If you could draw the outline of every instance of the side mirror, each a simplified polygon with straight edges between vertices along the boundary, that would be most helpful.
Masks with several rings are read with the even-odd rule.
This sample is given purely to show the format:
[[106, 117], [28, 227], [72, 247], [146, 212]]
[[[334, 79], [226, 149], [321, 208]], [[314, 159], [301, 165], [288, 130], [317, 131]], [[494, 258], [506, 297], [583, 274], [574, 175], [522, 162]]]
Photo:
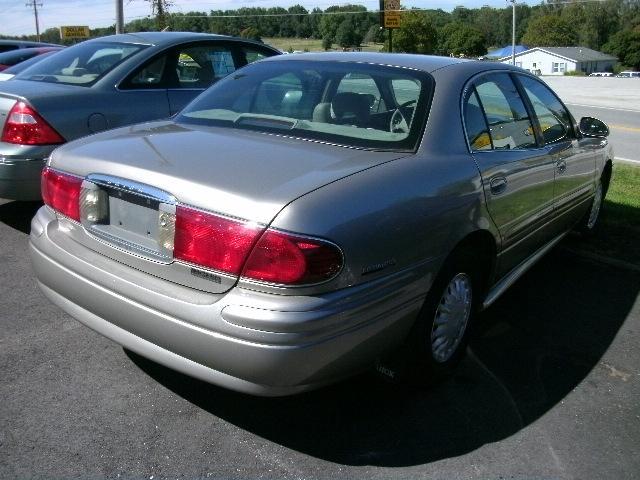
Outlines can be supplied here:
[[603, 138], [608, 136], [610, 132], [608, 126], [602, 121], [592, 117], [582, 117], [579, 123], [579, 129], [583, 136], [593, 138]]

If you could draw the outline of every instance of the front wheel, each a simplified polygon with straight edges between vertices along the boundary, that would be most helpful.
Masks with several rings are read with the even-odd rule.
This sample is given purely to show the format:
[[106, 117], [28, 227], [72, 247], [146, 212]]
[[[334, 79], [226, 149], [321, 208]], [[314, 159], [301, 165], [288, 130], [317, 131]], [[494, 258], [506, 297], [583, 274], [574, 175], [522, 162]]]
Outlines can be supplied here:
[[579, 231], [584, 234], [589, 235], [595, 230], [601, 211], [604, 198], [604, 192], [602, 180], [600, 180], [597, 185], [591, 205], [589, 209], [579, 224]]

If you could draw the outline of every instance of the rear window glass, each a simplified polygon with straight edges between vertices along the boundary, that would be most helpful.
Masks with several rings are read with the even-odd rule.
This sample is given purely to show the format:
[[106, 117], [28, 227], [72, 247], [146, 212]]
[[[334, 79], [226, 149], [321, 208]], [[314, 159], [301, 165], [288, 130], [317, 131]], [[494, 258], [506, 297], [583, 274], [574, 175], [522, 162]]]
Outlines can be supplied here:
[[252, 64], [220, 81], [188, 106], [177, 119], [178, 122], [252, 130], [369, 149], [392, 150], [415, 150], [422, 133], [433, 86], [431, 77], [423, 72], [394, 67], [345, 62], [311, 62], [301, 61], [271, 61]]
[[37, 63], [31, 68], [16, 77], [23, 80], [90, 86], [127, 58], [147, 47], [143, 45], [126, 44], [107, 42], [86, 42], [64, 49], [56, 55]]

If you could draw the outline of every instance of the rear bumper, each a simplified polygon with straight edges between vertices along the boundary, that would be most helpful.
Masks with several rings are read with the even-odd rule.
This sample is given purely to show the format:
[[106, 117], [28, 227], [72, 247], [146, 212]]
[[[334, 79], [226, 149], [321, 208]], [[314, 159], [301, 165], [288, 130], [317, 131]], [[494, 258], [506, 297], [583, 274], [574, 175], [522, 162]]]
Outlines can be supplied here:
[[371, 365], [379, 355], [399, 344], [408, 332], [420, 309], [430, 281], [430, 275], [415, 278], [409, 273], [328, 294], [309, 297], [266, 294], [236, 287], [223, 294], [213, 294], [191, 290], [120, 264], [68, 239], [55, 216], [44, 206], [33, 219], [30, 246], [32, 261], [42, 291], [54, 303], [84, 324], [129, 349], [158, 363], [196, 378], [234, 390], [256, 395], [274, 396], [292, 394], [318, 387], [354, 373]]
[[40, 191], [40, 177], [41, 171], [45, 164], [46, 160], [41, 158], [32, 159], [16, 158], [0, 156], [0, 198], [25, 201], [40, 200], [41, 196]]

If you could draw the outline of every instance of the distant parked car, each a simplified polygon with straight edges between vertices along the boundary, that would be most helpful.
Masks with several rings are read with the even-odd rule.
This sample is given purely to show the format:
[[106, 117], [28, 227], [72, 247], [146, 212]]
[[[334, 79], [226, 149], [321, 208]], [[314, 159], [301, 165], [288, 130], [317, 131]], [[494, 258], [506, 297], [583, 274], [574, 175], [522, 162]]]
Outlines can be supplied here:
[[609, 72], [594, 72], [588, 75], [591, 77], [612, 77], [613, 75], [613, 73]]
[[31, 58], [50, 52], [61, 51], [64, 47], [36, 47], [32, 48], [28, 48], [9, 51], [0, 53], [0, 73], [10, 67], [21, 63]]
[[13, 78], [19, 73], [20, 73], [36, 63], [54, 54], [60, 50], [55, 50], [40, 55], [34, 56], [27, 60], [23, 61], [4, 70], [0, 74], [0, 81], [4, 81], [9, 80]]
[[622, 78], [640, 78], [640, 72], [636, 71], [623, 71], [618, 74], [615, 76]]
[[[81, 139], [55, 149], [42, 175], [44, 205], [31, 223], [31, 256], [40, 287], [48, 298], [80, 321], [136, 353], [199, 379], [251, 394], [284, 395], [318, 387], [376, 365], [383, 375], [427, 383], [450, 373], [463, 356], [475, 311], [488, 306], [574, 227], [589, 233], [596, 225], [611, 174], [612, 154], [606, 124], [586, 116], [578, 124], [552, 90], [535, 76], [515, 66], [418, 55], [347, 53], [276, 56], [246, 67], [210, 88], [172, 120], [143, 123]], [[567, 291], [558, 291], [558, 298], [566, 301]]]
[[63, 47], [63, 45], [56, 44], [50, 43], [37, 42], [17, 40], [0, 40], [0, 52], [26, 48], [43, 47]]
[[25, 70], [9, 82], [0, 82], [0, 173], [0, 197], [19, 200], [32, 200], [40, 198], [40, 173], [45, 159], [56, 146], [70, 140], [107, 129], [138, 122], [168, 117], [176, 113], [214, 82], [252, 61], [278, 54], [277, 50], [261, 43], [226, 36], [173, 32], [145, 32], [104, 37], [83, 42], [65, 49]]

